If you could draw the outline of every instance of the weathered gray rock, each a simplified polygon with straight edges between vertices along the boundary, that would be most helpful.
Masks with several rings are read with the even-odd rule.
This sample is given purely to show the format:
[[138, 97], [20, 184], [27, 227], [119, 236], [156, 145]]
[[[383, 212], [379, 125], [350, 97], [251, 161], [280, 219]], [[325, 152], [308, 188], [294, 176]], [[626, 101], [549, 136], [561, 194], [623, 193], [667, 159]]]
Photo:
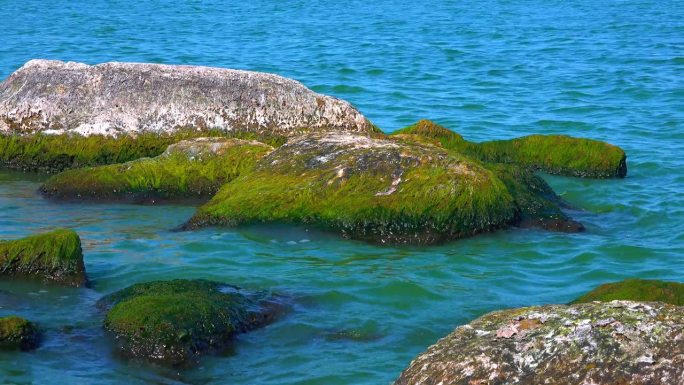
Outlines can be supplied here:
[[684, 384], [684, 308], [657, 302], [644, 303], [624, 301], [614, 301], [607, 303], [595, 302], [568, 306], [562, 305], [550, 305], [492, 312], [456, 330], [415, 359], [395, 383], [395, 385], [478, 384], [587, 384]]
[[317, 130], [328, 129], [364, 132], [374, 129], [369, 121], [351, 105], [345, 101], [315, 93], [296, 81], [271, 74], [218, 68], [111, 62], [92, 66], [80, 63], [43, 60], [31, 60], [0, 84], [0, 133], [28, 133], [43, 132], [52, 133], [75, 132], [83, 135], [98, 134], [113, 135], [146, 131], [167, 133], [179, 129], [213, 129], [289, 135], [302, 129]]

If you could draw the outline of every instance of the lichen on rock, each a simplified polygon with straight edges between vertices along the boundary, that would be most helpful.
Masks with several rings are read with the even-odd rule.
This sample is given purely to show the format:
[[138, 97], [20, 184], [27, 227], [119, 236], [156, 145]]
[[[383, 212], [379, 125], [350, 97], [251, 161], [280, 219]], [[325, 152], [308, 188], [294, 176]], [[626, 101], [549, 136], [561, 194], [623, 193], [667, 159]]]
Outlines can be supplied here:
[[618, 282], [604, 284], [592, 290], [574, 301], [572, 303], [582, 303], [596, 301], [606, 302], [616, 300], [645, 301], [657, 301], [680, 306], [684, 306], [684, 283], [655, 280], [635, 279], [628, 279]]
[[178, 279], [169, 281], [157, 281], [137, 284], [104, 297], [98, 302], [98, 306], [107, 310], [103, 328], [115, 338], [118, 351], [126, 357], [137, 358], [172, 366], [192, 364], [204, 353], [223, 350], [238, 333], [246, 332], [262, 326], [272, 321], [282, 307], [268, 293], [249, 293], [236, 287], [212, 281]]
[[600, 178], [625, 177], [627, 172], [626, 156], [624, 151], [619, 147], [600, 141], [581, 138], [576, 138], [564, 135], [533, 135], [507, 140], [499, 140], [476, 143], [467, 141], [461, 136], [446, 128], [428, 120], [421, 120], [415, 124], [396, 131], [392, 135], [407, 136], [416, 136], [433, 140], [439, 142], [443, 147], [485, 162], [514, 164], [554, 174], [571, 176]]
[[25, 351], [34, 349], [38, 347], [40, 338], [40, 334], [38, 329], [35, 324], [17, 316], [10, 316], [6, 317], [0, 318], [0, 349], [17, 349]]
[[368, 137], [360, 134], [336, 132], [324, 134], [311, 134], [292, 139], [259, 161], [254, 171], [239, 177], [224, 186], [211, 201], [199, 209], [185, 228], [219, 225], [232, 226], [257, 222], [279, 222], [309, 224], [339, 232], [348, 237], [383, 243], [433, 243], [463, 237], [509, 225], [516, 220], [516, 206], [504, 183], [477, 162], [463, 156], [455, 156], [434, 145]]
[[400, 376], [395, 385], [540, 384], [558, 385], [581, 384], [648, 384], [657, 385], [684, 383], [684, 308], [657, 302], [648, 303], [624, 301], [615, 301], [604, 303], [596, 302], [572, 305], [548, 305], [498, 311], [487, 314], [459, 328], [418, 356]]
[[21, 239], [0, 241], [0, 277], [28, 278], [41, 280], [69, 286], [81, 286], [86, 284], [86, 276], [80, 239], [77, 233], [68, 229], [60, 229], [49, 232], [30, 236]]
[[70, 170], [65, 171], [48, 179], [40, 189], [44, 196], [54, 199], [87, 200], [124, 200], [132, 202], [153, 202], [184, 199], [208, 199], [224, 184], [239, 176], [243, 172], [251, 170], [258, 159], [269, 153], [274, 148], [261, 142], [224, 138], [196, 138], [171, 145], [164, 153], [154, 158], [144, 158], [120, 164]]

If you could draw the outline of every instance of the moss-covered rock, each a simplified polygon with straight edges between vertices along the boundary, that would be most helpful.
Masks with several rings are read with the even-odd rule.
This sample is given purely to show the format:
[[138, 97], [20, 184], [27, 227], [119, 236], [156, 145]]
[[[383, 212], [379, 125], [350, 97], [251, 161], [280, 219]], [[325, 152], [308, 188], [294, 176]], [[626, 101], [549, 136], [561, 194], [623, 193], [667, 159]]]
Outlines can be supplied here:
[[658, 302], [650, 303], [615, 301], [607, 303], [594, 302], [569, 306], [561, 305], [550, 305], [498, 311], [487, 314], [466, 325], [460, 327], [418, 356], [400, 376], [395, 385], [421, 384], [425, 385], [518, 384], [544, 384], [553, 385], [584, 384], [644, 384], [661, 385], [681, 383], [684, 375], [684, 308]]
[[259, 142], [224, 138], [199, 138], [183, 141], [172, 145], [160, 156], [153, 158], [144, 158], [121, 164], [78, 169], [65, 171], [47, 180], [40, 190], [45, 196], [56, 199], [125, 200], [136, 202], [181, 199], [208, 199], [224, 184], [244, 172], [252, 169], [256, 161], [271, 151], [273, 147]]
[[119, 351], [125, 356], [141, 358], [168, 365], [180, 365], [194, 362], [202, 353], [224, 349], [235, 335], [260, 327], [273, 320], [276, 313], [273, 304], [264, 293], [248, 294], [236, 287], [205, 280], [173, 280], [142, 283], [134, 285], [105, 297], [99, 302], [99, 306], [108, 310], [103, 327], [116, 338]]
[[393, 135], [405, 136], [409, 135], [427, 138], [437, 141], [446, 148], [485, 162], [498, 163], [512, 163], [553, 174], [584, 177], [605, 178], [626, 176], [627, 169], [625, 152], [621, 148], [601, 141], [579, 138], [575, 138], [563, 135], [532, 135], [509, 140], [500, 140], [477, 143], [466, 141], [459, 135], [433, 122], [426, 120], [422, 120], [415, 124], [394, 132]]
[[248, 140], [256, 139], [269, 145], [278, 146], [284, 143], [286, 138], [280, 135], [259, 135], [247, 132], [221, 132], [213, 130], [178, 130], [172, 133], [161, 133], [143, 132], [134, 136], [124, 135], [119, 136], [67, 134], [52, 135], [42, 134], [29, 135], [9, 134], [0, 134], [0, 166], [11, 169], [56, 173], [67, 169], [123, 163], [145, 157], [155, 157], [161, 155], [169, 145], [185, 140], [201, 137], [227, 137]]
[[326, 135], [314, 134], [293, 139], [261, 160], [253, 172], [241, 176], [224, 186], [211, 201], [199, 209], [186, 228], [214, 225], [232, 226], [256, 222], [278, 222], [310, 224], [337, 231], [348, 237], [386, 243], [433, 243], [462, 237], [506, 226], [516, 221], [516, 204], [505, 184], [493, 173], [467, 157], [454, 155], [434, 145], [373, 138], [351, 133], [331, 133]]
[[8, 277], [31, 278], [72, 286], [80, 286], [86, 284], [86, 276], [80, 239], [76, 232], [66, 229], [60, 229], [53, 231], [15, 240], [0, 240], [0, 277]]
[[605, 284], [594, 289], [572, 302], [575, 303], [583, 303], [595, 301], [606, 302], [616, 300], [645, 301], [657, 301], [680, 306], [684, 306], [684, 284], [675, 282], [669, 282], [656, 280], [628, 279], [623, 281]]
[[37, 327], [32, 323], [22, 318], [15, 316], [7, 316], [9, 317], [0, 318], [0, 349], [10, 349], [31, 350], [37, 348], [39, 344], [40, 335]]

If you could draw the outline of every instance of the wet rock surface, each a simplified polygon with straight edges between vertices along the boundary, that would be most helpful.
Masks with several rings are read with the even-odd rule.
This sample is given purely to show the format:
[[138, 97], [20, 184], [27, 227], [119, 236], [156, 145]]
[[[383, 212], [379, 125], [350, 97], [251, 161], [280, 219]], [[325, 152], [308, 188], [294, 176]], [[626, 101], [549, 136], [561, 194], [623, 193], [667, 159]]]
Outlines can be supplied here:
[[394, 385], [501, 384], [675, 384], [684, 383], [684, 308], [657, 302], [612, 301], [604, 303], [596, 302], [572, 305], [549, 305], [498, 311], [487, 314], [466, 325], [461, 326], [417, 357], [401, 375]]
[[274, 149], [270, 146], [256, 141], [214, 137], [190, 139], [172, 145], [160, 156], [153, 158], [144, 158], [121, 164], [78, 169], [65, 171], [47, 180], [40, 190], [43, 195], [52, 199], [67, 200], [98, 200], [105, 201], [122, 200], [130, 202], [152, 202], [189, 199], [208, 199], [224, 184], [239, 176], [243, 172], [251, 170], [259, 159]]
[[206, 280], [180, 280], [158, 281], [137, 284], [105, 297], [98, 302], [99, 307], [107, 310], [104, 327], [115, 339], [118, 352], [124, 356], [143, 359], [166, 365], [177, 366], [196, 363], [200, 355], [226, 348], [236, 335], [269, 324], [284, 308], [267, 293], [250, 293], [234, 286]]
[[0, 278], [22, 278], [35, 279], [68, 286], [82, 286], [86, 284], [86, 275], [80, 239], [77, 233], [68, 229], [60, 229], [49, 232], [14, 240], [0, 240]]

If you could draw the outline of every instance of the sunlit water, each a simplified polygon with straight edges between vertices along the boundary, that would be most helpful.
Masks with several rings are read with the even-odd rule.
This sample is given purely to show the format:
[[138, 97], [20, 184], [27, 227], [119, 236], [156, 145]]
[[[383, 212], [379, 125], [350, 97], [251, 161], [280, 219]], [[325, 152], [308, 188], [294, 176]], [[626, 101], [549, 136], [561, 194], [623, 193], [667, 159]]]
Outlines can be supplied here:
[[[535, 133], [562, 133], [611, 141], [628, 151], [629, 177], [603, 181], [546, 177], [556, 190], [580, 210], [570, 213], [588, 227], [584, 234], [561, 234], [527, 230], [508, 230], [430, 248], [378, 247], [285, 226], [170, 232], [191, 215], [195, 208], [49, 203], [35, 194], [43, 176], [0, 172], [0, 238], [12, 238], [60, 226], [72, 227], [81, 234], [92, 289], [70, 289], [16, 282], [0, 282], [0, 315], [19, 314], [39, 323], [46, 330], [43, 347], [32, 353], [0, 352], [0, 383], [315, 384], [388, 384], [416, 355], [452, 329], [488, 311], [505, 307], [567, 302], [599, 283], [633, 276], [681, 280], [684, 267], [684, 7], [681, 1], [551, 2], [512, 1], [450, 2], [333, 1], [165, 2], [94, 1], [90, 2], [0, 0], [0, 79], [8, 75], [27, 60], [38, 57], [81, 61], [93, 63], [116, 60], [210, 65], [273, 72], [299, 80], [315, 90], [349, 100], [387, 132], [422, 118], [431, 118], [476, 141]], [[293, 303], [291, 312], [277, 323], [239, 338], [233, 349], [218, 357], [209, 357], [194, 369], [175, 371], [117, 359], [100, 330], [102, 317], [93, 304], [102, 295], [136, 282], [179, 277], [205, 278], [287, 294]]]

